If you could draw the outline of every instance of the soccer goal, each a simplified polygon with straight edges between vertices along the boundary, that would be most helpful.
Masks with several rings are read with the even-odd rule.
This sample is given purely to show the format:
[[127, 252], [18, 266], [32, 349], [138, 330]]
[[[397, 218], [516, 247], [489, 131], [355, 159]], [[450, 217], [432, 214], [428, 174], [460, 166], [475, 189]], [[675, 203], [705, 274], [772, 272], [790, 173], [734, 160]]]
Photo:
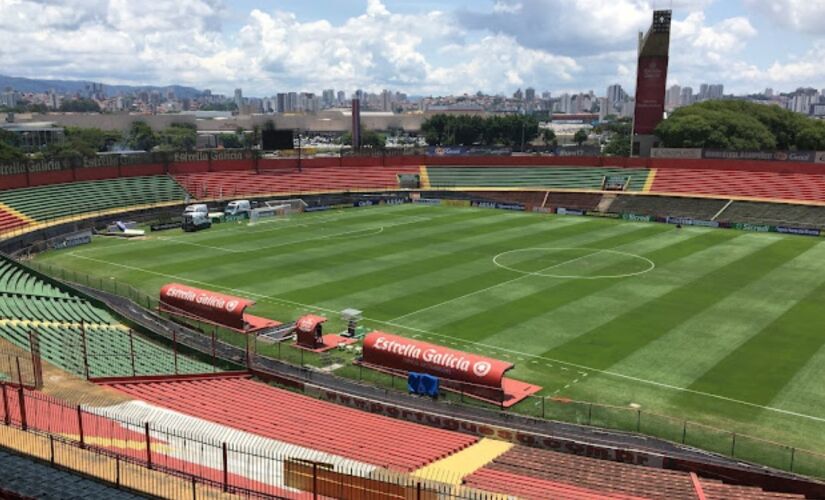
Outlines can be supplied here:
[[294, 214], [303, 212], [304, 208], [307, 204], [301, 199], [289, 199], [287, 200], [276, 200], [264, 202], [262, 206], [257, 207], [250, 210], [250, 214], [249, 225], [253, 225], [276, 220], [283, 217], [287, 217]]

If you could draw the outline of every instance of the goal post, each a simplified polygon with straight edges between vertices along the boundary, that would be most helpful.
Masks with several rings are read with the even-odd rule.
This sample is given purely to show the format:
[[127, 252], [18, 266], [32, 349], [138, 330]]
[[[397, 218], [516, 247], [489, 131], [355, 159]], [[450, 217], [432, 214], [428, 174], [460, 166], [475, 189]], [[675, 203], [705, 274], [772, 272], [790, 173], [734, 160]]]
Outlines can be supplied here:
[[307, 204], [301, 199], [289, 199], [287, 200], [277, 200], [267, 201], [256, 208], [250, 210], [249, 225], [253, 225], [268, 221], [273, 221], [283, 217], [287, 217], [294, 214], [303, 212]]

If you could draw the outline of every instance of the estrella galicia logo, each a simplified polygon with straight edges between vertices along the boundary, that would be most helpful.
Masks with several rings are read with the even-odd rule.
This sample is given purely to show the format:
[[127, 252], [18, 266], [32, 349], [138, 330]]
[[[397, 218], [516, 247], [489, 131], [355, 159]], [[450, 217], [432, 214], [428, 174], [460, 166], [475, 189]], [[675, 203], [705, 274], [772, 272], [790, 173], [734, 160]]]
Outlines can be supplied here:
[[491, 368], [491, 364], [486, 361], [477, 361], [473, 366], [473, 372], [476, 376], [480, 377], [484, 377], [490, 372]]

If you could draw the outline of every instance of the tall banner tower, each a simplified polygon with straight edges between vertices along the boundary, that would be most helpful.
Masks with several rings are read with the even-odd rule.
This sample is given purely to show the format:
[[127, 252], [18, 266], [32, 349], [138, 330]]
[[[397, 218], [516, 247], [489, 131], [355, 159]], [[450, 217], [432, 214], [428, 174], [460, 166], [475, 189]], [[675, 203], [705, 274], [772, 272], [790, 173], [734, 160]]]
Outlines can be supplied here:
[[352, 151], [360, 151], [361, 145], [361, 124], [360, 99], [352, 99], [352, 130], [351, 134], [352, 140]]
[[635, 109], [633, 124], [633, 138], [632, 151], [633, 156], [650, 157], [652, 148], [656, 145], [657, 139], [653, 134], [656, 127], [664, 118], [665, 99], [668, 67], [672, 10], [655, 10], [652, 25], [646, 34], [639, 33], [639, 41]]

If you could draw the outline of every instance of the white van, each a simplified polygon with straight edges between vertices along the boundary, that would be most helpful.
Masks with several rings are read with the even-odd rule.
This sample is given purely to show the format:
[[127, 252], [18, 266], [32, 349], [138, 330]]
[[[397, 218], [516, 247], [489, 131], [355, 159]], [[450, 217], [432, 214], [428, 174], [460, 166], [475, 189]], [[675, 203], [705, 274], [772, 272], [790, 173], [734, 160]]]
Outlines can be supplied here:
[[206, 204], [194, 204], [186, 207], [183, 214], [182, 229], [187, 232], [197, 231], [211, 227], [211, 222]]
[[194, 205], [189, 205], [185, 207], [184, 213], [183, 215], [199, 214], [203, 214], [208, 215], [208, 208], [206, 204], [192, 204]]
[[230, 202], [226, 207], [224, 211], [224, 215], [231, 216], [244, 214], [248, 215], [251, 209], [251, 205], [249, 200], [236, 200]]

